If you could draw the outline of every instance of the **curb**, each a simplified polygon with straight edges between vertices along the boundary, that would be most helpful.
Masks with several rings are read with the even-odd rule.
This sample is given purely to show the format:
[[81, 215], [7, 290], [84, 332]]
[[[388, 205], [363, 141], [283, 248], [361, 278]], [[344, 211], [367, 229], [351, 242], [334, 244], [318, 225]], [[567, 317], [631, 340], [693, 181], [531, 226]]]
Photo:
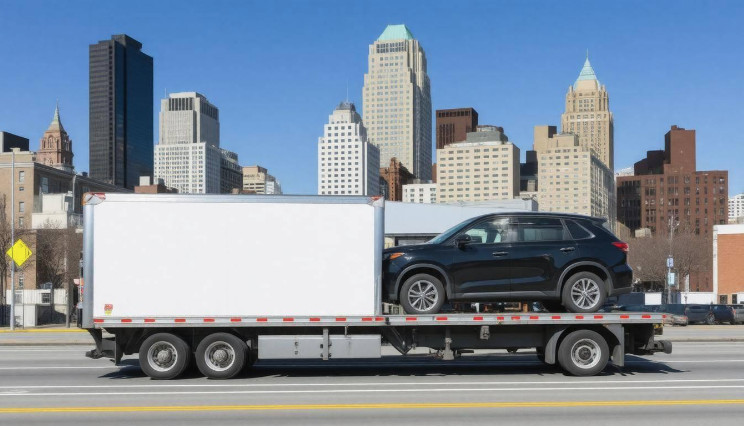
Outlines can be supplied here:
[[86, 333], [86, 330], [74, 328], [68, 329], [19, 329], [11, 331], [12, 330], [6, 329], [0, 330], [0, 334], [5, 334], [28, 333]]

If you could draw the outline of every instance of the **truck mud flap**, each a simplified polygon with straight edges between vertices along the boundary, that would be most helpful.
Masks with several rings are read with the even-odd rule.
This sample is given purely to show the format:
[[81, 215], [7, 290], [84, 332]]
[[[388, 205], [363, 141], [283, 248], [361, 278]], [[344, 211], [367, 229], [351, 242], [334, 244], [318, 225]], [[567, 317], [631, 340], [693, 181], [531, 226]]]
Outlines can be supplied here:
[[116, 359], [115, 363], [118, 364], [121, 360], [123, 353], [117, 349], [115, 338], [102, 338], [102, 330], [98, 329], [89, 329], [87, 330], [91, 335], [95, 342], [96, 348], [85, 353], [85, 356], [92, 359], [98, 359], [106, 357]]

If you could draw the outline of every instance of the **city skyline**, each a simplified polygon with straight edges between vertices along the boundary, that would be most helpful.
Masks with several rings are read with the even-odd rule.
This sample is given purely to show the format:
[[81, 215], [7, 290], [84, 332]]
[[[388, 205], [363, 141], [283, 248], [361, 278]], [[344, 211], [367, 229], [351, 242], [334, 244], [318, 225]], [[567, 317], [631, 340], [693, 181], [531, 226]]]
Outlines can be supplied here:
[[[281, 178], [286, 193], [315, 194], [316, 163], [303, 161], [316, 152], [317, 124], [325, 121], [327, 107], [343, 97], [348, 82], [350, 100], [360, 105], [362, 82], [367, 63], [367, 48], [388, 24], [405, 23], [425, 48], [432, 85], [432, 110], [473, 106], [486, 122], [502, 125], [519, 147], [530, 147], [533, 126], [557, 123], [563, 110], [566, 85], [578, 77], [587, 47], [600, 79], [612, 93], [612, 109], [615, 120], [615, 169], [626, 167], [658, 144], [658, 136], [674, 124], [698, 130], [700, 169], [730, 169], [731, 194], [744, 190], [744, 171], [738, 173], [736, 157], [744, 148], [734, 127], [743, 107], [734, 94], [741, 93], [742, 82], [734, 78], [742, 58], [731, 54], [743, 39], [735, 25], [744, 9], [736, 3], [717, 3], [716, 9], [695, 3], [660, 2], [650, 5], [635, 3], [645, 13], [638, 17], [630, 4], [609, 11], [621, 17], [633, 13], [634, 40], [625, 40], [623, 18], [599, 25], [592, 18], [608, 12], [607, 7], [587, 5], [581, 13], [584, 28], [606, 31], [603, 43], [565, 29], [545, 28], [533, 35], [529, 30], [547, 24], [544, 18], [524, 23], [531, 11], [517, 9], [515, 3], [500, 4], [524, 27], [512, 35], [516, 23], [505, 23], [501, 29], [486, 29], [474, 24], [487, 21], [477, 16], [454, 15], [450, 31], [443, 31], [431, 17], [442, 12], [445, 3], [432, 2], [426, 12], [408, 2], [397, 12], [378, 12], [369, 4], [356, 5], [345, 12], [349, 16], [366, 15], [365, 23], [320, 32], [315, 25], [323, 13], [341, 13], [297, 3], [291, 15], [274, 6], [250, 3], [243, 8], [253, 14], [248, 25], [220, 31], [228, 26], [209, 21], [200, 43], [195, 34], [176, 39], [168, 36], [172, 24], [157, 27], [154, 20], [130, 11], [116, 15], [106, 6], [92, 8], [81, 18], [74, 13], [83, 6], [75, 3], [63, 9], [50, 4], [48, 13], [66, 17], [39, 32], [30, 5], [8, 3], [0, 35], [13, 34], [18, 41], [12, 52], [0, 52], [15, 65], [5, 70], [0, 89], [0, 129], [37, 141], [48, 124], [48, 116], [56, 97], [65, 113], [65, 127], [74, 143], [77, 171], [88, 171], [87, 45], [123, 32], [143, 43], [146, 53], [155, 59], [154, 107], [165, 91], [204, 91], [222, 109], [222, 142], [248, 164], [265, 164]], [[265, 31], [277, 31], [259, 20], [282, 21], [279, 30], [294, 26], [292, 30], [260, 39], [272, 49], [240, 44], [266, 36]], [[323, 61], [310, 65], [313, 48], [344, 52], [343, 57], [323, 57]], [[566, 15], [565, 7], [544, 3], [545, 14], [554, 20]], [[282, 126], [283, 117], [273, 113], [283, 105], [294, 121], [291, 129]], [[231, 19], [220, 4], [205, 17]], [[245, 65], [273, 59], [273, 66], [250, 71]], [[175, 18], [192, 16], [197, 12], [187, 8], [175, 12]], [[54, 73], [38, 64], [48, 60], [59, 64]], [[304, 66], [302, 79], [285, 79], [300, 66]], [[154, 4], [146, 8], [151, 16], [166, 6]], [[697, 27], [694, 34], [679, 33], [676, 28]], [[284, 144], [298, 155], [285, 159]], [[27, 17], [32, 22], [22, 28], [14, 22]], [[472, 3], [483, 8], [496, 7], [482, 2]], [[42, 37], [47, 32], [55, 32], [54, 40]], [[465, 37], [456, 29], [472, 28]], [[469, 61], [467, 55], [476, 53], [478, 61]], [[492, 56], [483, 49], [495, 46]], [[310, 14], [302, 21], [303, 9]], [[497, 60], [502, 66], [489, 67]], [[550, 67], [535, 67], [539, 62]]]

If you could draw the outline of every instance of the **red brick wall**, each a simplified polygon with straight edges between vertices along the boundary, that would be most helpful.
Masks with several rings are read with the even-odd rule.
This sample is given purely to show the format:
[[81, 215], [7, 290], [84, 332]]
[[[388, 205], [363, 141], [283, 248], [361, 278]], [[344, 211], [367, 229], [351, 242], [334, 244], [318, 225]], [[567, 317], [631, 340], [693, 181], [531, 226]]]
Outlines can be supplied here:
[[731, 293], [744, 292], [744, 234], [719, 234], [717, 245], [718, 291], [718, 295], [728, 295], [728, 303], [732, 303]]

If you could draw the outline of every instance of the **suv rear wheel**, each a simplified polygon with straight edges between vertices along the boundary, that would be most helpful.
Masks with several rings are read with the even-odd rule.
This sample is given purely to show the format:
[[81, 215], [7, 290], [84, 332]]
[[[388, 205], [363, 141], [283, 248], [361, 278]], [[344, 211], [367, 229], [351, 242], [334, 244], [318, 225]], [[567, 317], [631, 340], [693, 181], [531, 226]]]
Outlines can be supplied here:
[[578, 272], [570, 277], [564, 284], [562, 292], [562, 299], [564, 307], [570, 312], [579, 313], [584, 313], [595, 312], [600, 309], [605, 302], [607, 293], [604, 281], [600, 277], [593, 273], [589, 272]]
[[400, 295], [400, 302], [406, 313], [413, 314], [429, 314], [438, 313], [445, 300], [445, 295], [444, 288], [440, 280], [432, 275], [422, 273], [416, 274], [407, 279], [401, 288]]

